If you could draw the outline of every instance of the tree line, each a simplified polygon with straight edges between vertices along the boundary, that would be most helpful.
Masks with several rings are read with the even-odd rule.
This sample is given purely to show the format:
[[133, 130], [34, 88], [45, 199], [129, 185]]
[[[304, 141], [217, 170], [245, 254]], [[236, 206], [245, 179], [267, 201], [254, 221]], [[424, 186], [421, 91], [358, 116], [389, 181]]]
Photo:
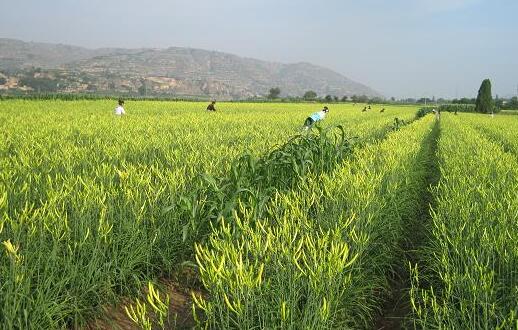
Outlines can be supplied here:
[[[476, 112], [487, 113], [498, 112], [499, 110], [518, 109], [518, 97], [504, 98], [499, 98], [498, 95], [493, 100], [491, 92], [491, 83], [489, 79], [485, 79], [481, 85], [477, 98], [464, 98], [448, 100], [443, 98], [435, 99], [434, 97], [417, 99], [411, 98], [397, 100], [393, 96], [389, 99], [378, 97], [369, 97], [365, 95], [346, 95], [342, 96], [332, 95], [319, 96], [316, 92], [311, 90], [307, 91], [301, 96], [287, 96], [281, 97], [281, 89], [278, 87], [272, 87], [266, 97], [255, 97], [244, 100], [234, 100], [234, 102], [308, 102], [336, 103], [341, 102], [363, 103], [376, 104], [411, 104], [437, 106], [444, 105], [448, 105], [448, 109], [455, 109], [454, 105], [460, 105], [459, 111], [465, 112], [467, 108]], [[59, 93], [50, 88], [51, 91], [36, 93], [18, 93], [0, 94], [0, 100], [5, 99], [19, 98], [28, 99], [48, 99], [75, 100], [116, 99], [120, 97], [133, 100], [145, 99], [148, 100], [164, 100], [181, 101], [185, 100], [194, 101], [207, 101], [211, 97], [176, 97], [169, 95], [158, 95], [143, 97], [142, 95], [128, 94], [122, 94], [78, 93]], [[38, 90], [48, 90], [49, 85], [48, 82], [40, 79], [38, 82], [39, 87]], [[463, 105], [473, 105], [473, 107], [463, 107]], [[5, 82], [0, 79], [0, 85], [6, 82], [4, 77]]]
[[380, 97], [369, 97], [365, 95], [342, 95], [344, 96], [330, 95], [330, 94], [323, 96], [319, 97], [315, 91], [311, 90], [306, 91], [301, 97], [296, 96], [292, 96], [280, 97], [281, 89], [278, 87], [272, 87], [266, 97], [266, 99], [271, 100], [277, 100], [282, 99], [312, 101], [324, 101], [329, 103], [336, 102], [343, 102], [366, 103], [382, 103], [387, 101]]
[[[315, 91], [310, 90], [305, 92], [302, 97], [280, 97], [282, 90], [278, 87], [271, 88], [266, 98], [267, 100], [288, 101], [319, 101], [328, 103], [337, 102], [370, 103], [376, 104], [383, 103], [408, 104], [421, 104], [440, 105], [447, 106], [448, 109], [458, 109], [463, 112], [471, 112], [490, 113], [508, 109], [518, 109], [518, 97], [512, 97], [508, 99], [499, 98], [497, 94], [494, 100], [492, 96], [491, 85], [490, 79], [484, 79], [478, 92], [477, 98], [464, 98], [448, 100], [443, 98], [435, 99], [435, 97], [429, 98], [421, 98], [417, 99], [411, 98], [397, 100], [393, 97], [386, 99], [379, 97], [369, 97], [365, 95], [353, 95], [351, 96], [345, 95], [341, 97], [334, 95], [327, 95], [319, 97]], [[459, 105], [457, 108], [455, 105]]]

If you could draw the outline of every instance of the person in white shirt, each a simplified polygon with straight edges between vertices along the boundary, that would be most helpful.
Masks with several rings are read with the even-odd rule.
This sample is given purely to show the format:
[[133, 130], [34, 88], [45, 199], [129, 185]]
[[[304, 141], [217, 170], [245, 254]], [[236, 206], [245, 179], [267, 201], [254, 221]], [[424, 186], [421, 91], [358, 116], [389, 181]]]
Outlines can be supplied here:
[[326, 106], [324, 106], [324, 107], [321, 111], [317, 112], [314, 113], [305, 120], [303, 128], [307, 130], [307, 129], [311, 128], [314, 124], [315, 123], [321, 120], [323, 120], [329, 111], [328, 107]]
[[124, 115], [126, 114], [124, 108], [123, 109], [124, 101], [120, 99], [119, 98], [118, 105], [115, 109], [114, 114], [119, 116]]

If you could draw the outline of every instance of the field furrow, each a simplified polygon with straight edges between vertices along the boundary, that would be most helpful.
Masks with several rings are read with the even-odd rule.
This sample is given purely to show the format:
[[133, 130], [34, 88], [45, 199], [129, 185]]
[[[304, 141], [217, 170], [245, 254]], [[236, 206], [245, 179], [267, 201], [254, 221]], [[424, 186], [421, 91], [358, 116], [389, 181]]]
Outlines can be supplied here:
[[[124, 118], [113, 118], [109, 101], [82, 101], [72, 102], [50, 101], [8, 101], [2, 103], [0, 114], [3, 139], [0, 143], [1, 165], [0, 178], [2, 223], [0, 228], [0, 241], [5, 242], [6, 251], [16, 250], [16, 257], [5, 252], [0, 266], [2, 322], [10, 327], [27, 328], [33, 323], [48, 328], [82, 325], [96, 312], [101, 304], [115, 301], [122, 295], [133, 295], [142, 285], [142, 281], [173, 273], [183, 261], [192, 260], [193, 243], [199, 241], [208, 231], [189, 231], [193, 216], [185, 217], [184, 210], [194, 210], [188, 198], [200, 183], [198, 178], [203, 173], [216, 177], [229, 171], [236, 156], [245, 152], [255, 157], [264, 154], [296, 133], [308, 112], [315, 110], [312, 104], [221, 104], [221, 113], [205, 113], [202, 104], [181, 102], [136, 102], [128, 108], [129, 115]], [[365, 114], [349, 105], [336, 107], [323, 125], [342, 124], [347, 134], [373, 140], [384, 135], [392, 126], [395, 115], [408, 121], [415, 117], [415, 110], [407, 108], [388, 109], [384, 114], [372, 112]]]
[[414, 215], [419, 205], [419, 192], [424, 188], [425, 172], [420, 170], [423, 160], [418, 157], [425, 138], [432, 132], [433, 118], [429, 116], [389, 135], [387, 139], [354, 151], [353, 156], [331, 174], [311, 176], [300, 182], [299, 189], [286, 194], [278, 194], [262, 217], [245, 207], [239, 210], [240, 216], [228, 221], [222, 218], [220, 226], [215, 227], [207, 243], [197, 244], [196, 255], [202, 282], [209, 293], [206, 299], [199, 297], [195, 301], [203, 324], [212, 328], [293, 328], [308, 327], [314, 329], [369, 327], [382, 298], [382, 292], [387, 289], [388, 275], [398, 256], [398, 243], [404, 233], [405, 221]]
[[466, 122], [479, 131], [485, 136], [502, 147], [505, 152], [509, 152], [518, 157], [518, 120], [513, 120], [513, 117], [499, 116], [494, 117], [477, 115], [467, 115]]
[[424, 267], [414, 269], [412, 296], [415, 327], [429, 329], [434, 328], [449, 329], [509, 329], [518, 327], [518, 235], [518, 163], [514, 155], [504, 152], [499, 144], [489, 140], [470, 125], [470, 121], [479, 119], [444, 114], [441, 120], [441, 136], [438, 149], [440, 162], [441, 178], [434, 195], [437, 201], [433, 213], [432, 236], [427, 248], [423, 250]]

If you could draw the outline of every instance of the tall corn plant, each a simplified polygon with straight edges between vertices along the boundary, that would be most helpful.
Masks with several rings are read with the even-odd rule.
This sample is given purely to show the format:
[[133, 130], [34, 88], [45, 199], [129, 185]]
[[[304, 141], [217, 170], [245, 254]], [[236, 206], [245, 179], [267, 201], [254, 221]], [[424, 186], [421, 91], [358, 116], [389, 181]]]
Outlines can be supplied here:
[[254, 204], [253, 212], [258, 215], [263, 212], [268, 200], [278, 190], [288, 190], [294, 187], [296, 183], [303, 179], [310, 173], [321, 173], [331, 170], [351, 152], [353, 143], [346, 138], [342, 126], [332, 128], [324, 129], [318, 128], [317, 133], [297, 135], [281, 146], [271, 151], [261, 158], [257, 158], [249, 154], [242, 155], [232, 163], [228, 176], [214, 177], [207, 174], [201, 175], [198, 188], [193, 190], [190, 196], [183, 196], [179, 207], [187, 223], [184, 226], [183, 236], [185, 240], [190, 234], [200, 240], [200, 234], [208, 233], [213, 222], [222, 218], [231, 218], [239, 211], [238, 203]]

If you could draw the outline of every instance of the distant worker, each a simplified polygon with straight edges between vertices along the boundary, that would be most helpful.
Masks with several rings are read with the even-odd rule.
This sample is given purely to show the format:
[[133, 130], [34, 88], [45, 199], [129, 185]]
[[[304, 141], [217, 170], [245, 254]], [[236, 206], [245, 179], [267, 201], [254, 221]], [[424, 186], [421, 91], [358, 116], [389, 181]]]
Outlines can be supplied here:
[[310, 128], [317, 122], [323, 120], [329, 111], [328, 107], [326, 106], [324, 106], [322, 110], [318, 112], [316, 112], [311, 115], [305, 120], [303, 128], [304, 129], [306, 130]]
[[380, 113], [384, 113], [385, 112], [385, 108], [382, 108], [380, 111]]
[[436, 120], [439, 120], [440, 118], [440, 109], [437, 109], [437, 111], [434, 107], [432, 110], [432, 111], [435, 115]]
[[371, 106], [369, 104], [368, 109], [371, 110]]
[[217, 101], [213, 101], [208, 105], [206, 110], [209, 111], [214, 111], [215, 113], [216, 109], [215, 106], [216, 102]]
[[124, 101], [121, 99], [119, 99], [118, 102], [118, 106], [115, 108], [114, 113], [115, 115], [120, 116], [124, 115], [126, 114], [124, 108], [123, 109]]
[[362, 112], [366, 112], [367, 111], [367, 107], [364, 107], [362, 110]]

